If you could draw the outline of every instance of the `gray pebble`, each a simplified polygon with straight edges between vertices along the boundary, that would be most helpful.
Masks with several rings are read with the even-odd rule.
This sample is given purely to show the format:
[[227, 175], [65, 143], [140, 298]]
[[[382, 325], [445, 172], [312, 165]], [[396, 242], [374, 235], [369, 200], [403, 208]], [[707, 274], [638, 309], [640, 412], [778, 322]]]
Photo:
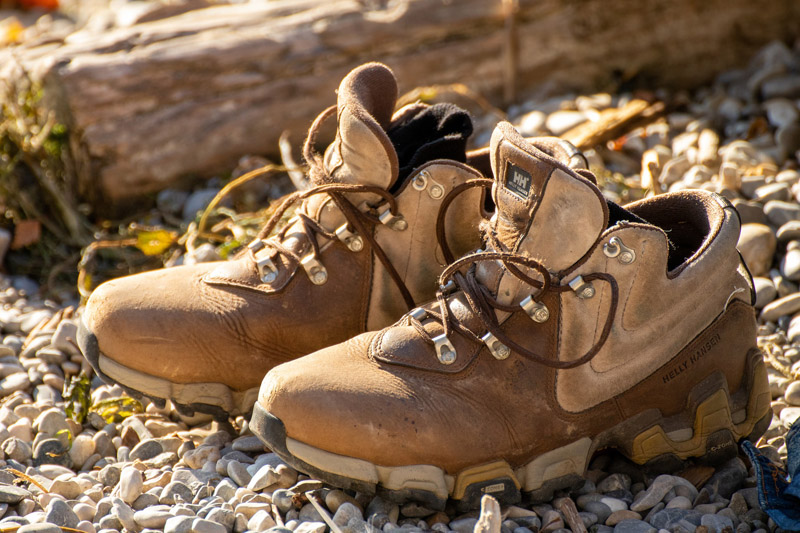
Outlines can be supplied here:
[[732, 531], [734, 527], [732, 520], [728, 517], [712, 514], [704, 514], [701, 519], [701, 525], [708, 527], [709, 533], [722, 533], [724, 528], [730, 528]]
[[65, 501], [55, 498], [54, 497], [47, 506], [45, 517], [45, 521], [60, 526], [71, 528], [75, 528], [80, 520], [69, 505]]
[[476, 518], [460, 518], [462, 519], [457, 519], [450, 522], [449, 526], [451, 530], [457, 533], [473, 533], [474, 528], [478, 521]]
[[765, 204], [764, 208], [764, 212], [769, 222], [776, 227], [780, 227], [790, 222], [800, 220], [800, 205], [794, 202], [776, 201], [770, 201]]
[[308, 503], [301, 508], [299, 512], [299, 517], [300, 521], [305, 522], [311, 521], [316, 522], [324, 522], [324, 521], [318, 510], [312, 504]]
[[200, 518], [195, 518], [192, 523], [190, 532], [195, 533], [227, 533], [226, 528], [222, 525], [212, 521]]
[[107, 530], [118, 531], [122, 530], [124, 526], [117, 516], [113, 515], [106, 515], [101, 518], [97, 523], [100, 530]]
[[360, 509], [351, 503], [345, 502], [340, 505], [333, 516], [333, 520], [337, 525], [342, 526], [347, 525], [351, 519], [356, 518], [363, 521], [363, 516]]
[[753, 280], [756, 293], [756, 301], [755, 306], [757, 309], [761, 309], [774, 300], [777, 296], [777, 289], [774, 284], [769, 278], [759, 277], [754, 277]]
[[232, 444], [233, 451], [234, 450], [247, 453], [252, 453], [263, 452], [265, 449], [265, 445], [258, 437], [252, 436], [241, 437], [234, 440]]
[[34, 466], [40, 466], [46, 464], [53, 464], [62, 465], [70, 468], [72, 464], [67, 448], [59, 439], [49, 438], [40, 441], [35, 447], [33, 453], [33, 462]]
[[597, 484], [597, 491], [601, 493], [606, 493], [618, 490], [629, 490], [631, 486], [631, 478], [626, 474], [618, 473], [614, 473], [605, 478]]
[[10, 485], [0, 485], [0, 503], [15, 505], [22, 501], [25, 498], [33, 498], [30, 492], [22, 488]]
[[125, 502], [118, 498], [114, 498], [111, 510], [111, 515], [116, 517], [125, 528], [131, 531], [138, 529], [134, 517], [135, 513]]
[[153, 458], [164, 452], [162, 445], [157, 441], [153, 439], [149, 439], [139, 442], [130, 452], [130, 460], [136, 460], [145, 461]]
[[189, 533], [191, 530], [194, 517], [190, 516], [174, 516], [166, 521], [164, 528], [164, 533]]
[[235, 483], [241, 487], [247, 487], [251, 480], [251, 475], [247, 471], [246, 466], [237, 461], [233, 460], [228, 463], [227, 470], [228, 475]]
[[664, 474], [657, 477], [640, 498], [633, 502], [629, 509], [638, 512], [646, 511], [651, 508], [657, 503], [674, 487], [680, 484], [685, 486], [691, 490], [696, 490], [687, 479]]
[[724, 498], [728, 499], [734, 491], [740, 488], [747, 476], [747, 469], [743, 461], [739, 457], [735, 457], [718, 468], [714, 474], [704, 486], [703, 488], [709, 490], [712, 495], [718, 495]]
[[223, 526], [229, 532], [233, 530], [234, 524], [236, 519], [236, 515], [232, 510], [220, 508], [215, 508], [208, 512], [205, 518], [210, 521], [215, 522]]
[[191, 489], [185, 484], [179, 481], [172, 481], [165, 486], [159, 498], [159, 503], [169, 505], [171, 505], [180, 501], [191, 502], [194, 496]]
[[293, 494], [291, 491], [284, 489], [279, 489], [274, 491], [272, 495], [272, 501], [274, 505], [278, 508], [280, 512], [284, 514], [294, 507], [292, 497], [293, 499]]
[[703, 514], [693, 510], [673, 509], [665, 509], [655, 514], [650, 520], [650, 524], [659, 529], [671, 529], [684, 520], [695, 525], [699, 525]]
[[653, 526], [641, 520], [631, 519], [623, 520], [614, 526], [614, 533], [656, 533], [657, 531]]
[[596, 515], [599, 522], [604, 524], [610, 515], [611, 515], [612, 511], [606, 504], [598, 501], [593, 501], [585, 504], [583, 508], [584, 511], [590, 512]]

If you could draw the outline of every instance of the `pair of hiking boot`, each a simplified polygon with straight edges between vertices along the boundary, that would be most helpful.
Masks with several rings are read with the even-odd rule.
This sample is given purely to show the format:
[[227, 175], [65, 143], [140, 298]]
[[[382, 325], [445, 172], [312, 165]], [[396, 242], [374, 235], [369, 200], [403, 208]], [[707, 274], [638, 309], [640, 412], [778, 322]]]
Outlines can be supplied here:
[[179, 267], [112, 280], [100, 286], [87, 303], [79, 338], [84, 353], [100, 376], [160, 402], [170, 399], [181, 409], [207, 411], [224, 417], [253, 411], [250, 428], [275, 452], [295, 468], [339, 487], [418, 501], [439, 509], [450, 498], [469, 508], [489, 493], [510, 504], [524, 492], [543, 495], [582, 476], [594, 452], [613, 447], [635, 462], [664, 470], [677, 468], [690, 457], [716, 462], [736, 455], [738, 440], [759, 438], [771, 420], [770, 396], [763, 359], [757, 347], [752, 280], [736, 249], [740, 223], [735, 209], [719, 195], [698, 190], [664, 194], [622, 207], [604, 199], [582, 157], [570, 144], [551, 138], [525, 140], [507, 122], [497, 125], [488, 150], [464, 151], [472, 127], [467, 114], [454, 106], [413, 104], [394, 112], [398, 90], [392, 73], [380, 64], [367, 64], [348, 74], [338, 93], [336, 138], [321, 157], [313, 151], [314, 134], [331, 109], [313, 124], [305, 150], [313, 188], [293, 195], [288, 202], [301, 202], [293, 219], [274, 236], [267, 237], [289, 205], [282, 206], [255, 241], [233, 261]]

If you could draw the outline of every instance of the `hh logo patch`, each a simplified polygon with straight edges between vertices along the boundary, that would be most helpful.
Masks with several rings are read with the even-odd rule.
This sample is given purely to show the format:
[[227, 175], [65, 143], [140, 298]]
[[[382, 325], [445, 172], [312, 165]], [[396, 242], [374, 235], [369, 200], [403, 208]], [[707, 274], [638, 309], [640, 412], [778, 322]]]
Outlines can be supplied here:
[[509, 162], [506, 171], [506, 177], [505, 188], [509, 190], [513, 193], [525, 199], [529, 198], [532, 182], [532, 178], [531, 174]]

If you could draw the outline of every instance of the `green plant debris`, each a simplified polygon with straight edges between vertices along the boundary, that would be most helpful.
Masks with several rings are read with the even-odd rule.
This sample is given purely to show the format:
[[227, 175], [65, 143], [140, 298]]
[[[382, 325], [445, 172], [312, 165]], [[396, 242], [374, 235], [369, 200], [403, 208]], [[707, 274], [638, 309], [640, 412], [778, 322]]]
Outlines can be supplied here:
[[137, 242], [136, 247], [146, 255], [151, 256], [159, 255], [167, 250], [176, 241], [176, 234], [163, 229], [150, 231], [143, 231], [137, 235]]
[[41, 104], [43, 92], [41, 86], [25, 75], [20, 75], [13, 85], [7, 82], [0, 86], [0, 203], [4, 216], [0, 220], [0, 227], [5, 228], [17, 238], [16, 230], [36, 220], [41, 227], [41, 234], [28, 239], [17, 239], [7, 257], [8, 270], [38, 279], [48, 290], [57, 284], [74, 284], [79, 248], [91, 242], [94, 229], [83, 212], [77, 194], [77, 176], [72, 167], [66, 126], [57, 122], [55, 115]]
[[107, 423], [118, 423], [127, 418], [134, 415], [143, 413], [144, 409], [141, 403], [136, 399], [129, 397], [122, 397], [99, 401], [89, 408], [89, 412], [97, 412]]
[[65, 384], [63, 396], [66, 401], [65, 414], [80, 424], [86, 420], [91, 402], [91, 379], [82, 371], [79, 377], [72, 376]]

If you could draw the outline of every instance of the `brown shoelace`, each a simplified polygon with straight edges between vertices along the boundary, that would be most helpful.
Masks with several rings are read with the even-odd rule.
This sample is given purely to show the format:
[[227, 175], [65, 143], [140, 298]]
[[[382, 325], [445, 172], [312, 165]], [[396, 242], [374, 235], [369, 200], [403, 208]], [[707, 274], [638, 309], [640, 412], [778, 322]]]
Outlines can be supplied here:
[[[487, 244], [495, 251], [479, 251], [455, 260], [446, 243], [444, 221], [446, 210], [454, 196], [443, 203], [437, 222], [437, 237], [449, 266], [440, 275], [436, 297], [440, 312], [426, 309], [426, 315], [435, 319], [442, 325], [444, 337], [449, 338], [454, 330], [476, 343], [483, 343], [483, 339], [460, 321], [450, 310], [448, 298], [456, 289], [461, 291], [471, 311], [481, 322], [484, 328], [508, 348], [536, 362], [553, 368], [564, 369], [577, 367], [591, 360], [599, 351], [607, 340], [618, 304], [618, 285], [613, 277], [605, 273], [594, 273], [583, 276], [584, 282], [599, 281], [608, 283], [611, 289], [611, 299], [609, 311], [598, 341], [581, 357], [568, 361], [558, 361], [530, 351], [512, 339], [502, 330], [495, 311], [513, 313], [525, 311], [519, 306], [504, 304], [498, 301], [488, 288], [476, 278], [476, 267], [479, 262], [500, 261], [506, 271], [537, 291], [537, 300], [548, 291], [559, 293], [573, 291], [569, 285], [561, 285], [551, 275], [544, 265], [528, 256], [508, 251], [491, 232], [486, 235]], [[420, 320], [410, 315], [406, 315], [409, 322], [429, 344], [434, 344], [434, 340], [422, 324], [427, 317]], [[482, 185], [483, 180], [472, 180], [454, 189], [451, 194], [465, 190], [470, 187]], [[541, 280], [530, 277], [517, 267], [533, 269], [539, 274]], [[583, 168], [572, 171], [594, 181], [593, 175]], [[455, 285], [454, 289], [447, 290], [446, 286], [451, 279]], [[468, 267], [465, 273], [461, 270]]]
[[[392, 216], [399, 216], [396, 199], [390, 192], [378, 186], [338, 183], [334, 182], [324, 165], [322, 156], [313, 150], [315, 138], [322, 123], [336, 112], [336, 106], [331, 106], [321, 113], [312, 124], [304, 144], [303, 153], [309, 167], [309, 175], [311, 182], [317, 185], [310, 189], [293, 193], [284, 200], [258, 234], [257, 239], [264, 239], [270, 235], [288, 209], [297, 202], [318, 194], [328, 194], [345, 218], [349, 228], [364, 239], [400, 291], [409, 310], [414, 308], [416, 304], [404, 281], [392, 264], [386, 253], [376, 241], [369, 225], [378, 225], [382, 223], [376, 210], [387, 203]], [[492, 180], [484, 179], [470, 181], [455, 188], [443, 199], [437, 219], [437, 239], [446, 257], [452, 255], [447, 244], [444, 229], [444, 214], [456, 196], [473, 187], [490, 185]], [[321, 249], [316, 236], [319, 235], [333, 241], [338, 241], [336, 234], [325, 229], [315, 220], [301, 211], [295, 215], [316, 259], [320, 258]], [[288, 230], [293, 225], [287, 224], [275, 235], [269, 238], [268, 245], [297, 264], [301, 263], [302, 259], [300, 255], [282, 244]], [[376, 205], [364, 206], [360, 209], [345, 195], [349, 193], [371, 193], [381, 197], [381, 201]]]

